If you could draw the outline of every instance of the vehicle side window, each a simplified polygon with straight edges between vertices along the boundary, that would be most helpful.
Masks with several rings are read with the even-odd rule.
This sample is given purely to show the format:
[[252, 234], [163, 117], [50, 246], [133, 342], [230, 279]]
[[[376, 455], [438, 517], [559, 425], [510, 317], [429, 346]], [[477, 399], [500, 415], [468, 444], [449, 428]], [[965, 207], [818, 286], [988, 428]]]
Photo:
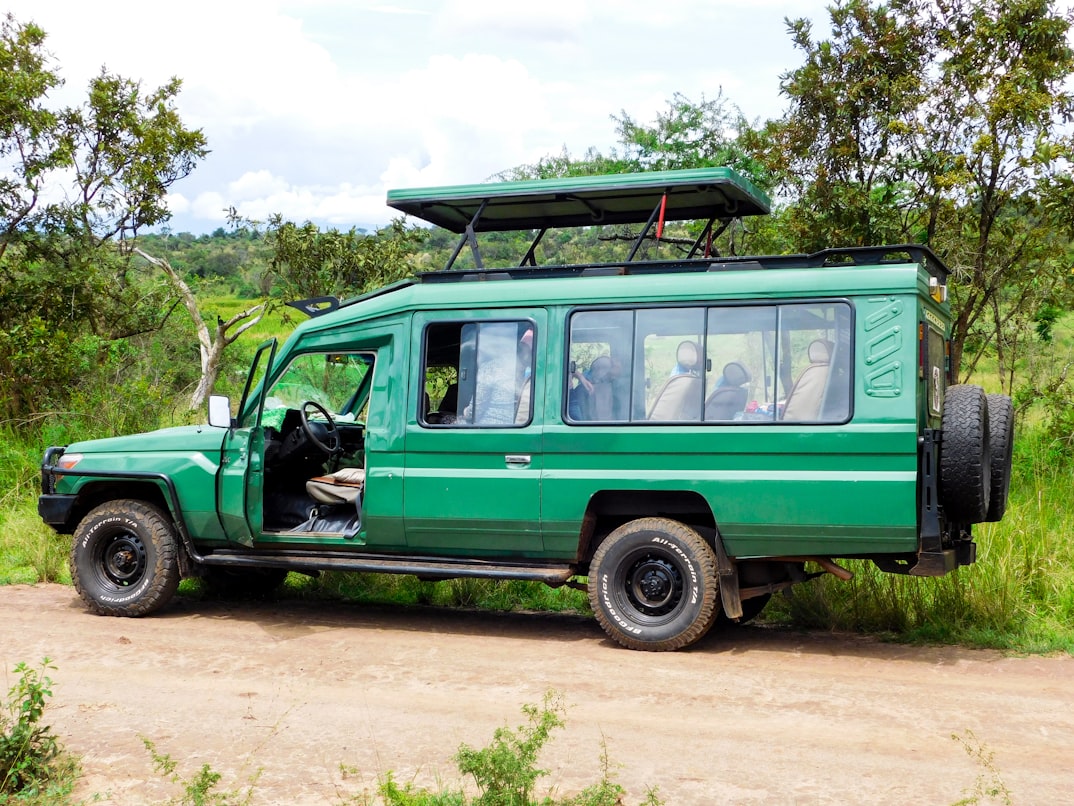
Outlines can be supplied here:
[[778, 419], [778, 398], [776, 393], [779, 309], [775, 306], [730, 306], [710, 308], [708, 312], [705, 420], [711, 422], [758, 421]]
[[571, 319], [571, 326], [566, 400], [567, 420], [574, 421], [622, 422], [629, 420], [629, 405], [631, 397], [631, 370], [633, 350], [633, 313], [629, 311], [593, 311], [577, 313]]
[[826, 302], [675, 308], [641, 308], [634, 310], [581, 311], [570, 316], [569, 367], [565, 388], [565, 418], [567, 422], [703, 423], [770, 422], [837, 423], [849, 418], [851, 397], [850, 360], [851, 309], [847, 303]]
[[419, 420], [424, 425], [455, 427], [521, 427], [531, 422], [533, 406], [532, 381], [536, 333], [532, 321], [521, 320], [502, 322], [452, 322], [429, 325], [425, 331], [423, 369], [423, 398]]
[[637, 371], [643, 372], [644, 382], [637, 386], [634, 410], [634, 419], [658, 422], [696, 422], [702, 419], [703, 379], [706, 365], [704, 349], [704, 310], [700, 308], [639, 309], [636, 319], [636, 340], [639, 350]]

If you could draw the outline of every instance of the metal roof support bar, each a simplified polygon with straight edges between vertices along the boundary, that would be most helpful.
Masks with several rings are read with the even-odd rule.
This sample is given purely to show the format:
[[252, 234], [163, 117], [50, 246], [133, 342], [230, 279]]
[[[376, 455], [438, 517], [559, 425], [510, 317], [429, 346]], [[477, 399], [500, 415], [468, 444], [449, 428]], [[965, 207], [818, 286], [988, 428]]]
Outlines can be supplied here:
[[711, 231], [715, 220], [715, 216], [709, 218], [708, 222], [692, 246], [687, 257], [692, 258]]
[[642, 243], [649, 230], [652, 226], [658, 215], [662, 205], [663, 199], [659, 199], [654, 207], [645, 226], [640, 233], [631, 250], [625, 262], [631, 262], [639, 250]]
[[484, 199], [481, 203], [470, 222], [467, 225], [459, 241], [444, 268], [445, 271], [451, 268], [461, 251], [464, 245], [469, 242], [474, 258], [476, 267], [480, 269], [484, 268], [477, 243], [475, 231], [475, 227], [488, 203], [488, 199]]
[[[712, 229], [713, 225], [717, 218], [715, 217], [709, 219], [708, 223], [692, 246], [687, 258], [693, 258], [704, 241]], [[714, 240], [724, 233], [731, 223], [733, 219], [724, 219], [719, 229], [711, 234], [711, 239]], [[705, 255], [706, 258], [711, 255]]]
[[535, 250], [547, 231], [547, 228], [541, 228], [537, 235], [531, 244], [525, 256], [524, 256], [519, 264], [520, 267], [528, 265], [532, 266], [536, 266], [535, 255]]

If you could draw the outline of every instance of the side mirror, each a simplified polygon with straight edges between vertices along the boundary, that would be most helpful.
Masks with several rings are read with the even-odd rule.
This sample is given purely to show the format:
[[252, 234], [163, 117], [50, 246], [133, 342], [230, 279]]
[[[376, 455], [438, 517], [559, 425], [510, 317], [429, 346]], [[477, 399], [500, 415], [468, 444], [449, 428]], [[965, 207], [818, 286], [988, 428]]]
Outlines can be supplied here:
[[226, 428], [232, 427], [232, 420], [230, 410], [230, 401], [227, 396], [219, 395], [210, 395], [208, 402], [208, 419], [209, 425], [213, 427]]

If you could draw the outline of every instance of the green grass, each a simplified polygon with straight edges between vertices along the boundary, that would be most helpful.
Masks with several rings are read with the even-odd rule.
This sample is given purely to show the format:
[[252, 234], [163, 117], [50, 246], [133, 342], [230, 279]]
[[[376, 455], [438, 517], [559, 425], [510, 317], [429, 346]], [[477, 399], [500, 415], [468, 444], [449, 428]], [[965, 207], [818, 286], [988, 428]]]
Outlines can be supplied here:
[[845, 583], [828, 576], [794, 589], [789, 599], [773, 602], [767, 616], [806, 626], [852, 630], [904, 640], [949, 643], [1034, 653], [1059, 651], [1074, 654], [1074, 501], [1068, 492], [1074, 487], [1074, 464], [1055, 461], [1047, 445], [1031, 436], [1018, 442], [1007, 514], [1000, 523], [975, 526], [978, 562], [939, 579], [917, 578], [880, 573], [870, 562], [847, 562], [856, 578]]
[[40, 452], [36, 446], [27, 446], [11, 429], [0, 429], [0, 584], [30, 584], [40, 581], [70, 581], [66, 560], [70, 545], [69, 538], [57, 535], [42, 522], [36, 511], [36, 497], [40, 491]]
[[499, 582], [480, 579], [455, 579], [433, 582], [420, 580], [414, 577], [383, 574], [355, 574], [328, 572], [315, 579], [294, 573], [288, 579], [282, 595], [304, 598], [340, 598], [362, 603], [385, 604], [422, 605], [504, 611], [526, 611], [590, 613], [588, 601], [584, 592], [568, 588], [553, 589], [540, 583], [516, 581]]

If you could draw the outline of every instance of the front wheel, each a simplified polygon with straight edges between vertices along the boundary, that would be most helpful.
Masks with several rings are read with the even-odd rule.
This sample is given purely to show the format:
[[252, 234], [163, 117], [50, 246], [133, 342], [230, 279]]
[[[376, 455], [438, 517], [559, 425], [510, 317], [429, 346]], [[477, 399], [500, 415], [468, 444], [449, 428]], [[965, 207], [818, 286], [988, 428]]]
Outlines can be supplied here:
[[81, 522], [75, 532], [70, 561], [71, 573], [75, 588], [90, 610], [100, 615], [136, 617], [149, 614], [164, 606], [176, 592], [180, 579], [176, 533], [170, 520], [159, 508], [141, 501], [119, 500], [102, 504], [91, 511]]
[[591, 562], [588, 590], [591, 605], [600, 624], [610, 637], [627, 648], [652, 651], [676, 650], [696, 642], [711, 628], [718, 612], [718, 581], [715, 553], [698, 533], [681, 523], [666, 518], [643, 518], [626, 523], [615, 530], [600, 544]]

